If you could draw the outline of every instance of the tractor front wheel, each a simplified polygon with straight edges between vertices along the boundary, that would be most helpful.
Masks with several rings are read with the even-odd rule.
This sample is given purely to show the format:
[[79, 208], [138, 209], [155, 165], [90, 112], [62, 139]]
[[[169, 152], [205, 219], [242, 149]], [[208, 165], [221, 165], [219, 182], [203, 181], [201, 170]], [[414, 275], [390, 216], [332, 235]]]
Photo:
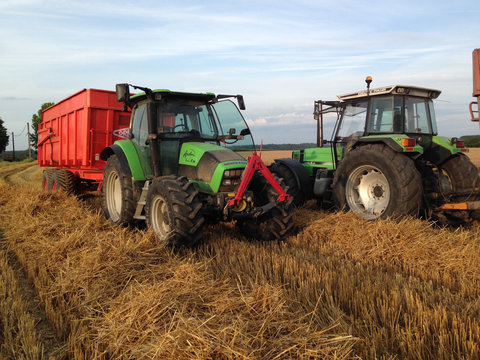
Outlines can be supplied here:
[[[248, 238], [263, 241], [282, 240], [293, 230], [293, 218], [294, 208], [293, 203], [294, 199], [291, 196], [288, 201], [277, 203], [276, 206], [269, 211], [255, 219], [249, 220], [241, 220], [237, 221], [237, 226], [242, 234]], [[254, 202], [255, 206], [260, 207], [277, 200], [278, 195], [274, 189], [262, 175], [255, 174], [249, 187], [254, 193]], [[281, 179], [274, 176], [287, 194], [288, 188]]]
[[191, 183], [184, 177], [166, 176], [153, 180], [149, 187], [147, 195], [145, 208], [146, 220], [148, 227], [154, 231], [158, 239], [169, 246], [178, 247], [192, 247], [199, 243], [202, 236], [202, 227], [204, 222], [204, 218], [201, 212], [202, 204], [198, 198], [198, 192]]
[[103, 176], [103, 201], [105, 217], [118, 225], [127, 225], [132, 222], [135, 211], [135, 202], [133, 192], [133, 187], [131, 175], [124, 172], [116, 155], [112, 155], [108, 159]]
[[288, 194], [293, 197], [293, 203], [296, 207], [300, 207], [304, 205], [306, 200], [305, 194], [299, 186], [294, 173], [285, 165], [280, 163], [274, 162], [269, 168], [271, 172], [275, 174], [282, 179], [285, 185], [288, 186]]
[[417, 215], [422, 203], [422, 186], [421, 177], [412, 160], [406, 156], [382, 144], [369, 144], [357, 148], [349, 152], [342, 161], [335, 172], [334, 180], [332, 185], [335, 205], [340, 209], [350, 210], [366, 220], [383, 219], [392, 216]]

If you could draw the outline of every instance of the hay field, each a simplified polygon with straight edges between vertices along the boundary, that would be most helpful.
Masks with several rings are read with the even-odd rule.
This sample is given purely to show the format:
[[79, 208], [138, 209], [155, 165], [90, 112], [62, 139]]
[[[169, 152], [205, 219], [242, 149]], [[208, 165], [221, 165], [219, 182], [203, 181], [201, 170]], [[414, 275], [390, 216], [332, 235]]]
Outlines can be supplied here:
[[[17, 304], [0, 306], [0, 358], [151, 359], [438, 359], [480, 359], [480, 224], [474, 224], [467, 228], [441, 229], [421, 220], [366, 222], [348, 214], [322, 212], [311, 203], [295, 215], [296, 233], [281, 243], [253, 243], [242, 239], [231, 224], [206, 227], [203, 245], [194, 250], [173, 251], [159, 246], [150, 230], [116, 227], [106, 222], [97, 203], [40, 191], [40, 170], [33, 163], [0, 168], [0, 222], [2, 251], [0, 255], [0, 296], [3, 304]], [[20, 271], [25, 272], [28, 282], [21, 281]], [[9, 315], [14, 307], [16, 316]]]

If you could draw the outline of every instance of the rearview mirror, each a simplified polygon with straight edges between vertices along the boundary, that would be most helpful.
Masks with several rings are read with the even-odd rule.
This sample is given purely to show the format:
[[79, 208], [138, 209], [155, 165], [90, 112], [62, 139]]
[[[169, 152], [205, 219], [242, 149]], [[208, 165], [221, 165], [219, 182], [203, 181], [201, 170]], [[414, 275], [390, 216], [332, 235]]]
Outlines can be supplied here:
[[236, 95], [237, 99], [240, 110], [244, 110], [246, 109], [244, 99], [242, 95]]
[[129, 86], [127, 83], [123, 83], [121, 84], [116, 84], [116, 97], [118, 102], [125, 102], [129, 101], [130, 97]]

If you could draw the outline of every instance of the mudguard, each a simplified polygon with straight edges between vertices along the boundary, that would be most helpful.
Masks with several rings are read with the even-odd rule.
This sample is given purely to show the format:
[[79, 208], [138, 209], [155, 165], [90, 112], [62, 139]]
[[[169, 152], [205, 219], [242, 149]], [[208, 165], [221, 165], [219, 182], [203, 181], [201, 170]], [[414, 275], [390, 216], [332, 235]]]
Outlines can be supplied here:
[[313, 187], [312, 180], [308, 172], [301, 163], [294, 159], [290, 158], [283, 158], [279, 159], [275, 159], [274, 161], [287, 167], [294, 175], [298, 186], [302, 191], [307, 199], [312, 198], [312, 189]]
[[114, 154], [117, 156], [124, 172], [132, 177], [133, 181], [142, 180], [146, 180], [146, 178], [142, 168], [140, 162], [138, 155], [135, 149], [132, 144], [130, 149], [128, 145], [126, 146], [119, 146], [121, 145], [116, 143], [102, 150], [100, 156], [101, 159], [107, 161], [108, 157]]

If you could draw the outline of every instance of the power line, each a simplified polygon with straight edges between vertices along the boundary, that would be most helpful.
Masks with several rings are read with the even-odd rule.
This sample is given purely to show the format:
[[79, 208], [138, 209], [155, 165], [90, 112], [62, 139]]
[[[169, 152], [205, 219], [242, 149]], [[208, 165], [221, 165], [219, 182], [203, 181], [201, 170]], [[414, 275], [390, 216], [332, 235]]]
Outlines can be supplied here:
[[26, 125], [27, 126], [26, 124], [20, 134], [16, 134], [12, 133], [12, 135], [16, 136], [14, 137], [19, 137], [23, 134], [26, 129]]

